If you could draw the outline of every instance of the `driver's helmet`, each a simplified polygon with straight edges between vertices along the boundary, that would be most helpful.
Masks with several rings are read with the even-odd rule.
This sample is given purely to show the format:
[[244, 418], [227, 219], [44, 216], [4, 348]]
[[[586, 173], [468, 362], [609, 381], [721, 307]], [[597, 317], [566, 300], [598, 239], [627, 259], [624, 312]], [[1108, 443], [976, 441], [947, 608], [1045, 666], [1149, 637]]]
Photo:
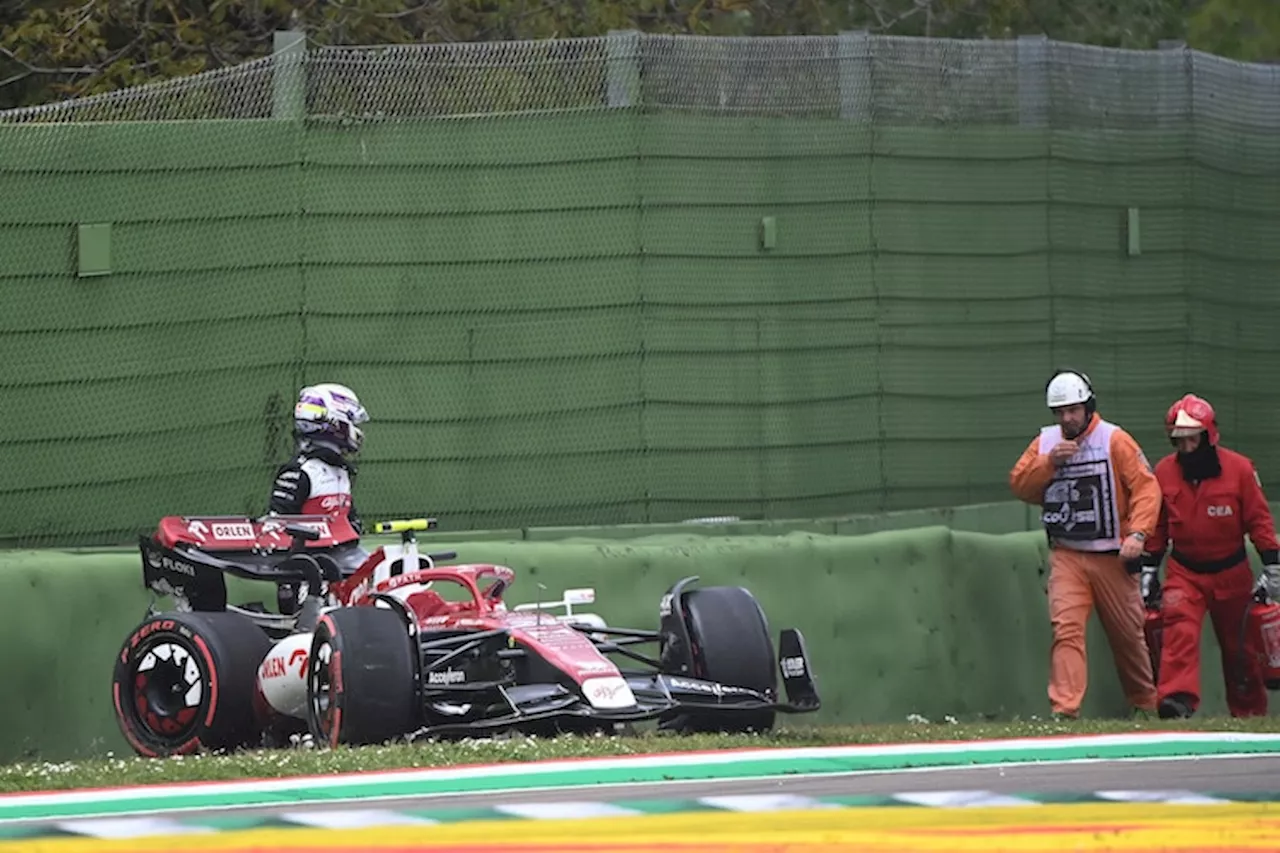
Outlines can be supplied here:
[[300, 391], [294, 414], [295, 430], [299, 438], [312, 443], [329, 446], [340, 452], [353, 453], [360, 449], [363, 439], [363, 433], [359, 425], [368, 421], [368, 414], [356, 395], [349, 387], [334, 383], [323, 383], [305, 387]]

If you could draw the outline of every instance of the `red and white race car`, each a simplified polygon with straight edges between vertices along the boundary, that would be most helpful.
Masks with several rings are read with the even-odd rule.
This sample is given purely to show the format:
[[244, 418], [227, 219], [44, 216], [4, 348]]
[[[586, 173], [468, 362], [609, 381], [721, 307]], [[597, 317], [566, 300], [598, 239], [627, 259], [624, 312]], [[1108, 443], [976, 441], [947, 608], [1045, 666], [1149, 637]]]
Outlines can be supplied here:
[[[765, 614], [749, 591], [740, 587], [693, 588], [697, 577], [682, 578], [660, 599], [657, 630], [610, 628], [599, 616], [572, 609], [595, 601], [593, 589], [569, 590], [557, 601], [506, 606], [504, 595], [516, 580], [512, 568], [488, 564], [439, 565], [457, 554], [421, 554], [414, 532], [435, 527], [430, 518], [375, 524], [373, 532], [399, 532], [401, 541], [366, 553], [347, 521], [327, 516], [164, 517], [154, 535], [140, 537], [144, 585], [176, 602], [173, 611], [151, 612], [124, 642], [116, 660], [112, 686], [117, 720], [132, 748], [144, 757], [282, 744], [309, 735], [318, 744], [369, 744], [404, 738], [472, 735], [511, 729], [534, 734], [611, 729], [644, 719], [681, 732], [769, 730], [777, 712], [814, 712], [821, 706], [802, 634], [794, 628], [781, 630], [776, 657]], [[277, 584], [277, 610], [227, 602], [226, 574]], [[779, 698], [780, 679], [788, 701]]]

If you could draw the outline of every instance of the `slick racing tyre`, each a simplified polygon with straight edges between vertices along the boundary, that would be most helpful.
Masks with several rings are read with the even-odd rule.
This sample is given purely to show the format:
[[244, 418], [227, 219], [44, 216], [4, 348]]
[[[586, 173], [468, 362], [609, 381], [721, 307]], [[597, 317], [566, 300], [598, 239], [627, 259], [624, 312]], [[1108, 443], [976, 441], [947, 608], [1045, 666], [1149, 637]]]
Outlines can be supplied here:
[[315, 631], [307, 667], [308, 723], [314, 743], [327, 746], [381, 744], [409, 733], [416, 719], [415, 702], [416, 641], [410, 635], [408, 622], [394, 609], [372, 606], [333, 609], [321, 617]]
[[225, 751], [256, 744], [259, 734], [254, 711], [254, 693], [258, 667], [272, 646], [269, 636], [241, 614], [218, 612], [174, 612], [149, 618], [134, 630], [117, 654], [113, 675], [113, 701], [116, 718], [124, 736], [136, 753], [146, 757], [159, 757], [203, 751]]
[[[775, 656], [766, 618], [758, 603], [748, 590], [738, 587], [708, 587], [685, 592], [683, 605], [692, 646], [693, 675], [725, 685], [743, 687], [777, 695], [778, 679]], [[689, 732], [717, 731], [722, 732], [769, 731], [774, 723], [776, 713], [770, 709], [703, 714], [679, 714], [663, 726]]]

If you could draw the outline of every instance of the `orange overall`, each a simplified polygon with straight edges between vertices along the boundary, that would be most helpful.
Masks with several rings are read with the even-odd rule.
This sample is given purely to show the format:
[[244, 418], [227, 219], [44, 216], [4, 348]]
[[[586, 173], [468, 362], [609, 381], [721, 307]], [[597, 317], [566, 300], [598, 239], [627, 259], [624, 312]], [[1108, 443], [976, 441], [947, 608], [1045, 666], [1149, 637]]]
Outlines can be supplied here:
[[1095, 604], [1111, 648], [1120, 681], [1131, 706], [1151, 712], [1156, 709], [1156, 689], [1143, 629], [1144, 617], [1138, 574], [1128, 572], [1118, 552], [1123, 539], [1136, 531], [1150, 537], [1154, 532], [1161, 505], [1160, 487], [1137, 442], [1125, 431], [1094, 413], [1080, 438], [1080, 451], [1058, 469], [1047, 452], [1062, 437], [1059, 426], [1045, 427], [1023, 452], [1010, 473], [1010, 488], [1021, 501], [1043, 507], [1042, 516], [1050, 542], [1049, 608], [1053, 634], [1048, 695], [1053, 713], [1077, 717], [1087, 688], [1086, 624]]

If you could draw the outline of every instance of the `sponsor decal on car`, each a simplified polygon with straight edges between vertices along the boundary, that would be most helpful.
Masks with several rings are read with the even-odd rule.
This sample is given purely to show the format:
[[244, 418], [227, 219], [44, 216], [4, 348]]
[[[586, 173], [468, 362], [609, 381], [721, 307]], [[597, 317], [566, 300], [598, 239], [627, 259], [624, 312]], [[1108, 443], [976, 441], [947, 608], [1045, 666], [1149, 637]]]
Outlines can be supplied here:
[[316, 522], [297, 522], [294, 526], [315, 531], [322, 539], [332, 538], [330, 528], [327, 522], [320, 521]]
[[212, 532], [215, 539], [224, 540], [255, 539], [255, 536], [252, 523], [212, 523]]
[[667, 682], [672, 689], [710, 694], [719, 697], [728, 694], [753, 694], [757, 692], [750, 689], [725, 685], [715, 682], [696, 681], [677, 677], [673, 677]]
[[804, 658], [800, 656], [783, 657], [781, 663], [781, 667], [784, 677], [796, 677], [803, 676], [806, 671]]
[[284, 654], [277, 654], [267, 657], [261, 665], [259, 675], [263, 680], [283, 677], [289, 674], [290, 669], [297, 668], [299, 676], [305, 675], [308, 653], [302, 649], [294, 649], [286, 661]]
[[466, 678], [465, 671], [450, 669], [434, 671], [429, 672], [427, 680], [429, 684], [446, 685], [466, 682]]
[[612, 709], [633, 707], [636, 703], [635, 697], [625, 679], [617, 676], [587, 679], [582, 686], [583, 694], [593, 707]]
[[285, 523], [279, 520], [268, 518], [261, 523], [261, 535], [264, 537], [271, 537], [279, 541], [283, 541], [288, 538], [284, 531]]
[[148, 550], [146, 554], [146, 561], [151, 568], [164, 570], [193, 577], [197, 574], [195, 566], [185, 561], [178, 560], [166, 554]]

